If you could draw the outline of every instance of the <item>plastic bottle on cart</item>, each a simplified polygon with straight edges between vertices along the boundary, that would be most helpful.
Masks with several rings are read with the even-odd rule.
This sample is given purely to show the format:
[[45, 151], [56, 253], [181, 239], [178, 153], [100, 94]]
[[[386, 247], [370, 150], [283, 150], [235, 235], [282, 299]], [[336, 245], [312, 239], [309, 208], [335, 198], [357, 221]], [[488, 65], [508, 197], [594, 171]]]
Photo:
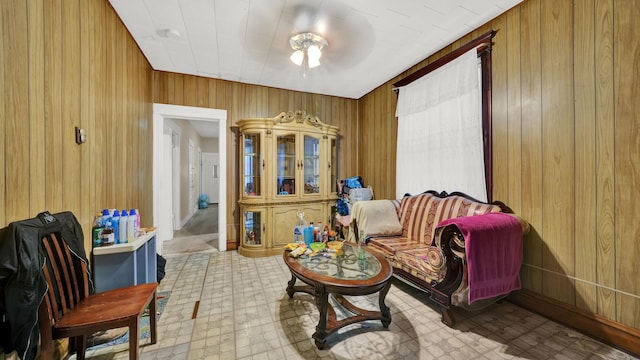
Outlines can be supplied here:
[[102, 210], [102, 214], [101, 218], [100, 223], [101, 226], [105, 227], [107, 223], [110, 219], [110, 211], [106, 208]]
[[307, 225], [307, 223], [305, 219], [304, 218], [304, 213], [302, 212], [298, 212], [297, 215], [297, 222], [295, 227], [294, 228], [294, 242], [299, 243], [305, 243], [304, 238], [304, 229]]
[[141, 218], [139, 209], [134, 209], [136, 214], [136, 231], [140, 229], [140, 220]]
[[114, 210], [114, 211], [111, 218], [111, 224], [113, 229], [114, 239], [116, 244], [121, 242], [120, 241], [120, 214], [118, 210]]
[[129, 220], [128, 213], [126, 209], [123, 209], [120, 215], [120, 222], [119, 226], [120, 228], [119, 239], [119, 243], [127, 243], [128, 238], [128, 234]]
[[92, 229], [92, 243], [93, 247], [98, 247], [102, 246], [102, 232], [104, 228], [101, 223], [102, 219], [102, 215], [100, 213], [96, 215]]
[[135, 209], [130, 209], [129, 213], [128, 224], [127, 238], [129, 242], [132, 242], [136, 240], [137, 232], [136, 222], [137, 220], [137, 215]]

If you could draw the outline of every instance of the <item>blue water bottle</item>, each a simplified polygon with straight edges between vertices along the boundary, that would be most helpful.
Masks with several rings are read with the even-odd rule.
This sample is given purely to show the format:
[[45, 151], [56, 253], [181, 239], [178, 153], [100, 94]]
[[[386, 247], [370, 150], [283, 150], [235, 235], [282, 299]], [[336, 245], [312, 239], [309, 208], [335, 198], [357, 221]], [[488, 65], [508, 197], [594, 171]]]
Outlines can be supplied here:
[[314, 226], [312, 225], [308, 225], [310, 226], [305, 227], [303, 233], [304, 241], [307, 246], [308, 247], [314, 240]]
[[105, 227], [107, 222], [110, 221], [110, 213], [108, 209], [106, 208], [102, 210], [102, 216], [100, 222], [101, 220], [101, 226]]
[[118, 211], [119, 210], [114, 210], [111, 221], [114, 234], [115, 242], [116, 244], [120, 243], [120, 215]]

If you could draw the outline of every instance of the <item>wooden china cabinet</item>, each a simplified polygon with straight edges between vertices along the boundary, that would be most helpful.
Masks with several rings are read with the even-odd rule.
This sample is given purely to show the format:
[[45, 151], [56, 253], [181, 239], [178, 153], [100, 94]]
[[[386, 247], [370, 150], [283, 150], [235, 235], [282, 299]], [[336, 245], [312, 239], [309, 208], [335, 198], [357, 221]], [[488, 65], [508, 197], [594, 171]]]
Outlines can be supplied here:
[[331, 209], [337, 200], [336, 182], [338, 178], [337, 171], [337, 140], [338, 128], [321, 122], [317, 116], [309, 115], [302, 111], [281, 113], [273, 118], [256, 118], [242, 119], [237, 122], [240, 148], [239, 166], [240, 176], [239, 202], [241, 217], [239, 253], [245, 256], [256, 257], [280, 254], [284, 245], [294, 241], [293, 230], [297, 222], [297, 213], [302, 211], [307, 221], [328, 223]]

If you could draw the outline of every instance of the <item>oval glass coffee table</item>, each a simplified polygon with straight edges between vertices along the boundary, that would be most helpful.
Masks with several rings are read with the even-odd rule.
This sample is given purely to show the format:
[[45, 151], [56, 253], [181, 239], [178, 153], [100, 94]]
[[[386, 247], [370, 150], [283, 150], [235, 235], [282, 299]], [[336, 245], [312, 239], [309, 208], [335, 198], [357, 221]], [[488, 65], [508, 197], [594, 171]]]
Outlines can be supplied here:
[[[289, 257], [290, 250], [285, 250], [283, 257], [292, 274], [286, 290], [291, 299], [296, 292], [303, 292], [313, 295], [320, 314], [318, 323], [313, 338], [318, 349], [323, 349], [326, 343], [326, 339], [330, 334], [347, 325], [367, 320], [381, 320], [383, 327], [387, 328], [391, 322], [391, 316], [389, 308], [385, 305], [384, 300], [391, 284], [392, 269], [387, 260], [380, 255], [367, 252], [364, 260], [357, 259], [355, 247], [346, 242], [342, 250], [334, 259], [320, 256], [300, 258]], [[367, 295], [379, 292], [379, 305], [380, 311], [372, 311], [359, 308], [348, 301], [342, 295], [353, 296]], [[338, 320], [334, 309], [329, 300], [329, 293], [333, 296], [337, 303], [353, 316]], [[301, 280], [305, 285], [295, 285], [297, 279]]]

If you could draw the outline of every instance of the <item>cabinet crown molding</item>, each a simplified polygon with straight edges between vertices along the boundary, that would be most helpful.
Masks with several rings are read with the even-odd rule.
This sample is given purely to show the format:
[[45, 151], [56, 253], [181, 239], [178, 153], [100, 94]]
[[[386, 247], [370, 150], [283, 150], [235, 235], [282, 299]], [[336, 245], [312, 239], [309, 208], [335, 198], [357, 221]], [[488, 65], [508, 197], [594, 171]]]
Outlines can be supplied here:
[[331, 126], [322, 122], [319, 118], [320, 117], [309, 114], [302, 110], [298, 110], [292, 111], [283, 112], [273, 118], [274, 122], [277, 124], [291, 123], [294, 122], [300, 124], [308, 124], [320, 129], [323, 129]]

